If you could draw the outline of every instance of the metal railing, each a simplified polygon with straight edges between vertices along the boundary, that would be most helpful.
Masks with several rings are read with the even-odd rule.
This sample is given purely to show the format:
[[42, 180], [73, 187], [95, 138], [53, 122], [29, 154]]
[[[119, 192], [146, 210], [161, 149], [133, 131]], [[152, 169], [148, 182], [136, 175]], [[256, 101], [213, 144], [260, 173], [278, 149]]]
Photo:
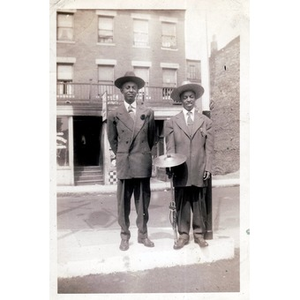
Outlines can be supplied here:
[[[119, 89], [113, 85], [77, 83], [63, 82], [65, 83], [57, 83], [57, 104], [82, 104], [97, 103], [102, 104], [101, 95], [106, 92], [107, 94], [107, 105], [119, 105], [123, 101], [123, 97]], [[148, 86], [150, 87], [145, 87], [138, 92], [137, 99], [140, 103], [151, 106], [168, 106], [173, 105], [178, 103], [173, 100], [170, 96], [174, 88], [166, 87], [152, 87]]]

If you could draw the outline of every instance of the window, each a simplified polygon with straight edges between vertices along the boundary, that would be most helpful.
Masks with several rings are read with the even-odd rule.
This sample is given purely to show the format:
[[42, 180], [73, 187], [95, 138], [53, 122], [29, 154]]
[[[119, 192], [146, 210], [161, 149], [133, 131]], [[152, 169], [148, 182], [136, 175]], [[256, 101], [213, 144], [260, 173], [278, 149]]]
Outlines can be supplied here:
[[69, 132], [68, 121], [69, 121], [68, 117], [60, 117], [58, 118], [57, 119], [57, 129], [56, 127], [57, 135], [56, 141], [57, 147], [57, 165], [60, 166], [68, 166], [69, 164], [69, 155], [68, 136]]
[[108, 96], [108, 98], [112, 96], [114, 93], [114, 85], [113, 87], [114, 79], [114, 66], [108, 65], [99, 65], [98, 68], [98, 77], [99, 89], [99, 93], [100, 97], [104, 92], [107, 92]]
[[149, 68], [147, 67], [134, 67], [134, 72], [136, 76], [142, 78], [145, 82], [145, 86], [149, 86]]
[[201, 68], [200, 61], [198, 62], [192, 62], [188, 61], [187, 64], [187, 79], [191, 81], [199, 81], [201, 80], [200, 69]]
[[164, 100], [170, 99], [170, 96], [173, 90], [176, 86], [177, 78], [177, 70], [175, 69], [163, 69], [163, 90], [162, 95]]
[[73, 14], [67, 13], [58, 13], [57, 16], [57, 40], [60, 41], [73, 41], [74, 37], [73, 36], [74, 25]]
[[163, 69], [163, 86], [166, 87], [176, 87], [177, 78], [176, 77], [177, 70], [175, 69]]
[[176, 24], [174, 23], [162, 22], [162, 47], [165, 48], [175, 49], [177, 47], [176, 40]]
[[113, 43], [114, 24], [113, 21], [114, 21], [113, 17], [107, 16], [99, 16], [98, 21], [98, 42], [101, 43]]
[[188, 68], [188, 78], [192, 80], [195, 79], [196, 79], [196, 69], [195, 65], [189, 65]]
[[69, 96], [73, 95], [74, 91], [72, 81], [73, 83], [73, 65], [71, 64], [58, 64], [57, 67], [57, 93], [59, 97], [64, 96], [68, 97]]
[[147, 67], [134, 67], [134, 71], [135, 75], [141, 78], [145, 81], [145, 86], [141, 89], [139, 91], [139, 99], [140, 97], [142, 101], [146, 99], [145, 98], [149, 99], [149, 88], [148, 90], [149, 84], [149, 68]]
[[149, 46], [149, 36], [148, 38], [149, 25], [148, 20], [146, 20], [134, 19], [134, 38], [133, 42], [134, 46], [146, 47]]

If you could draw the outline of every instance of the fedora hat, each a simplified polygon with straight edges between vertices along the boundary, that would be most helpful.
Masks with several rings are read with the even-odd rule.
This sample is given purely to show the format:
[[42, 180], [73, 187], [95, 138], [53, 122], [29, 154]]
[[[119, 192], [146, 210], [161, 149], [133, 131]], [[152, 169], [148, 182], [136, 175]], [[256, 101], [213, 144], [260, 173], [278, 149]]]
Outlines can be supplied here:
[[195, 94], [196, 99], [200, 98], [203, 94], [204, 93], [204, 89], [201, 85], [193, 83], [192, 83], [189, 81], [184, 81], [181, 85], [173, 90], [171, 94], [171, 98], [175, 101], [178, 102], [182, 101], [180, 100], [180, 96], [183, 92], [188, 91], [193, 91]]
[[138, 87], [138, 89], [141, 89], [145, 84], [144, 80], [141, 78], [136, 76], [133, 71], [127, 71], [124, 76], [117, 79], [116, 79], [114, 83], [117, 88], [121, 89], [123, 84], [127, 82], [131, 81], [136, 83]]

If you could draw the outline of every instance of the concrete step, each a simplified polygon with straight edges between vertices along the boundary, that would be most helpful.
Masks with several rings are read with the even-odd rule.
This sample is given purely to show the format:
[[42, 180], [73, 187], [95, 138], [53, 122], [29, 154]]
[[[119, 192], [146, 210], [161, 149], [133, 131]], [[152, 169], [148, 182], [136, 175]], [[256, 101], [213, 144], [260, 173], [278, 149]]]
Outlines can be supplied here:
[[75, 175], [75, 178], [79, 179], [81, 178], [85, 178], [87, 179], [95, 177], [98, 178], [103, 177], [103, 174], [100, 172], [77, 172], [73, 175]]
[[102, 166], [76, 166], [74, 169], [75, 172], [101, 172], [102, 174], [103, 170]]
[[104, 185], [104, 181], [102, 180], [98, 180], [92, 179], [94, 180], [79, 180], [75, 182], [75, 185], [78, 186], [100, 186]]
[[98, 166], [85, 166], [81, 167], [75, 167], [74, 173], [75, 185], [102, 185], [104, 181], [103, 178], [103, 172], [102, 167]]

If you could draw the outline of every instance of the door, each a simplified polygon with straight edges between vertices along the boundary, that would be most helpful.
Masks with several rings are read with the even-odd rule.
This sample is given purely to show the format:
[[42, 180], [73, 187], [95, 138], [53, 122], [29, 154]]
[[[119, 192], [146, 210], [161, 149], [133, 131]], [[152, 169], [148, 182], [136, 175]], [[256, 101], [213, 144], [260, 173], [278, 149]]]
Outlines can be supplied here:
[[101, 121], [101, 117], [81, 116], [73, 116], [74, 148], [74, 166], [100, 166], [100, 143]]

